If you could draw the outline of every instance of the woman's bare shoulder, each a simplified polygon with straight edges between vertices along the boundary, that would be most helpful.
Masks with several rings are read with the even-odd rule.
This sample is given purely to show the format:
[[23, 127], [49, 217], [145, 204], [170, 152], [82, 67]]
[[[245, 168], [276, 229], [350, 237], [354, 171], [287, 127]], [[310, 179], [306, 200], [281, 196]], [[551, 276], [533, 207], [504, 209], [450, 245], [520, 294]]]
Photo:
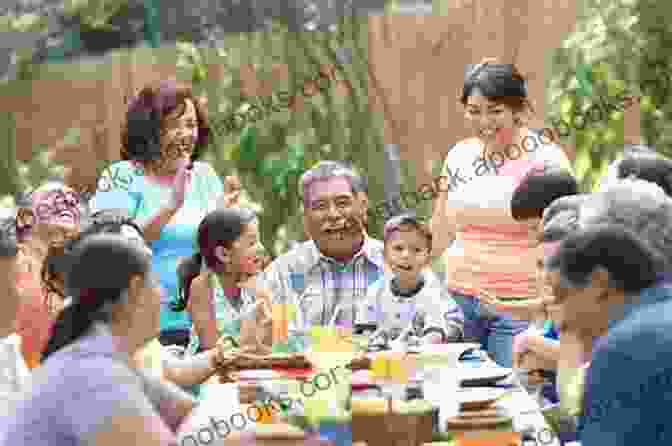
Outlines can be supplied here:
[[468, 138], [460, 141], [450, 147], [444, 161], [443, 169], [450, 165], [452, 169], [461, 166], [471, 165], [480, 152], [480, 144], [477, 138]]
[[197, 300], [198, 299], [204, 296], [209, 296], [209, 272], [203, 272], [193, 279], [190, 286], [190, 302], [195, 296]]

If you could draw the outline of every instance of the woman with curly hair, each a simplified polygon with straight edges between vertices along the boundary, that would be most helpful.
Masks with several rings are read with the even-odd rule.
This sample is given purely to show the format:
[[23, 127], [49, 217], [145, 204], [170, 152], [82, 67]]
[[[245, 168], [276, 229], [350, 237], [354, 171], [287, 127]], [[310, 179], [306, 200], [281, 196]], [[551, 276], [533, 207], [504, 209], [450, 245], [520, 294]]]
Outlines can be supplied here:
[[124, 209], [142, 228], [145, 237], [153, 252], [153, 268], [166, 292], [162, 300], [161, 319], [161, 343], [187, 346], [191, 322], [184, 312], [175, 312], [172, 308], [177, 292], [177, 280], [175, 272], [178, 261], [193, 254], [196, 229], [206, 213], [219, 205], [228, 206], [238, 198], [239, 190], [226, 194], [221, 180], [209, 164], [198, 161], [209, 142], [210, 130], [204, 101], [196, 98], [190, 88], [173, 80], [166, 80], [145, 87], [130, 101], [122, 134], [122, 160], [113, 164], [102, 173], [97, 190], [90, 203], [91, 211], [106, 209]]

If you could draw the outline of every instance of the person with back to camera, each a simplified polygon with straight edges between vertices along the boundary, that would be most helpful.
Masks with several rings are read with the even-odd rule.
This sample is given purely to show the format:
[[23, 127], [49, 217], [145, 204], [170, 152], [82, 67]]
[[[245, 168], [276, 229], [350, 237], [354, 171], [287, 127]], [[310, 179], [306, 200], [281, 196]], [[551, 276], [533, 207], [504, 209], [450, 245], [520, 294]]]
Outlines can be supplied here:
[[513, 321], [509, 315], [499, 313], [480, 303], [476, 296], [481, 289], [500, 298], [521, 299], [536, 297], [536, 252], [528, 237], [529, 224], [517, 222], [510, 215], [510, 199], [516, 185], [531, 166], [548, 163], [572, 169], [565, 154], [559, 146], [551, 143], [525, 125], [525, 113], [530, 109], [525, 80], [513, 65], [498, 64], [491, 58], [477, 65], [468, 67], [460, 101], [464, 105], [466, 118], [473, 126], [475, 137], [461, 141], [451, 149], [444, 163], [443, 177], [455, 179], [450, 188], [439, 187], [436, 196], [431, 225], [435, 240], [433, 252], [435, 256], [443, 255], [453, 238], [455, 242], [444, 258], [447, 285], [463, 308], [465, 317], [465, 338], [478, 338], [491, 357], [501, 366], [510, 367], [512, 363], [512, 338], [528, 326], [525, 321]]
[[122, 135], [123, 161], [116, 162], [103, 172], [97, 190], [90, 203], [92, 212], [103, 209], [115, 208], [128, 210], [130, 216], [142, 226], [144, 234], [154, 253], [154, 266], [167, 293], [162, 304], [161, 343], [187, 346], [191, 322], [185, 312], [175, 312], [170, 308], [177, 298], [177, 281], [175, 270], [180, 258], [192, 256], [194, 249], [194, 237], [199, 223], [208, 211], [237, 202], [241, 190], [231, 187], [227, 195], [221, 180], [209, 164], [198, 161], [208, 144], [210, 132], [205, 108], [188, 87], [169, 80], [146, 86], [129, 104]]
[[104, 446], [124, 444], [175, 445], [175, 434], [195, 405], [195, 401], [178, 388], [142, 373], [133, 367], [132, 355], [139, 348], [157, 335], [159, 329], [161, 288], [151, 272], [151, 259], [145, 247], [120, 235], [103, 234], [90, 237], [75, 248], [65, 278], [65, 288], [70, 301], [58, 316], [45, 352], [43, 365], [33, 372], [31, 390], [16, 404], [16, 410], [0, 424], [0, 445], [96, 444]]
[[[162, 347], [158, 340], [158, 336], [150, 340], [133, 355], [135, 365], [142, 370], [152, 374], [156, 377], [165, 379], [187, 389], [202, 383], [215, 374], [219, 364], [222, 360], [223, 348], [219, 346], [198, 355], [182, 358], [176, 356]], [[50, 253], [45, 263], [44, 275], [48, 285], [55, 292], [60, 294], [62, 300], [66, 301], [64, 277], [69, 263], [69, 257], [78, 245], [92, 236], [103, 234], [111, 234], [122, 235], [150, 254], [151, 250], [144, 240], [141, 228], [129, 218], [126, 212], [122, 210], [107, 209], [96, 213], [87, 218], [78, 237], [68, 243], [63, 251]]]

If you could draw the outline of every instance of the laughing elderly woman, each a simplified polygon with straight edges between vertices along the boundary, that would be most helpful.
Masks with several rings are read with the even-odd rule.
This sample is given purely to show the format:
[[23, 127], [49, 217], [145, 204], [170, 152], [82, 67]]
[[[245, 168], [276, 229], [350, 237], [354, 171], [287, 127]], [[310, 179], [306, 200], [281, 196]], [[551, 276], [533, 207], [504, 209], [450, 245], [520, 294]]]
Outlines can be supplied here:
[[81, 215], [80, 199], [77, 193], [61, 181], [54, 180], [45, 182], [32, 193], [28, 202], [18, 210], [14, 224], [20, 249], [24, 255], [18, 272], [17, 281], [21, 296], [21, 303], [17, 317], [17, 331], [22, 338], [22, 353], [30, 369], [37, 367], [41, 360], [41, 353], [46, 345], [53, 320], [64, 303], [56, 293], [51, 292], [44, 279], [43, 270], [44, 262], [50, 252], [62, 249], [64, 242], [76, 236], [79, 231]]

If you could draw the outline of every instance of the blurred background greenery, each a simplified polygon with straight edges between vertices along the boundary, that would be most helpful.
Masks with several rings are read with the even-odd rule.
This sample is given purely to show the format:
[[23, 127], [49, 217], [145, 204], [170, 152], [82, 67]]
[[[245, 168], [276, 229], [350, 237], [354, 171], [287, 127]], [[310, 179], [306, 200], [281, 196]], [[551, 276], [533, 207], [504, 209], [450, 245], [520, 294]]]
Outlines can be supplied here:
[[[307, 78], [313, 79], [322, 65], [336, 63], [339, 48], [352, 48], [351, 62], [340, 69], [337, 76], [350, 91], [349, 97], [331, 88], [307, 101], [301, 112], [283, 111], [272, 113], [255, 124], [256, 159], [251, 160], [238, 132], [216, 138], [206, 158], [222, 176], [232, 174], [239, 175], [246, 191], [244, 199], [262, 213], [262, 239], [274, 254], [282, 252], [293, 242], [304, 238], [296, 191], [297, 171], [324, 159], [351, 161], [368, 178], [371, 203], [380, 202], [384, 198], [383, 128], [381, 117], [370, 112], [367, 58], [367, 21], [365, 16], [343, 14], [327, 29], [296, 32], [286, 20], [273, 19], [263, 31], [224, 34], [216, 45], [193, 45], [189, 35], [178, 36], [177, 43], [164, 44], [155, 56], [177, 65], [179, 78], [193, 80], [196, 92], [207, 95], [211, 115], [224, 116], [247, 107], [248, 100], [241, 94], [239, 68], [247, 63], [255, 66], [259, 79], [271, 79], [273, 64], [284, 64], [291, 68], [285, 85], [274, 84], [274, 90], [292, 91]], [[672, 127], [668, 123], [672, 109], [669, 99], [669, 63], [672, 56], [672, 30], [665, 20], [672, 8], [672, 2], [661, 0], [579, 0], [581, 12], [575, 31], [553, 55], [547, 94], [549, 118], [556, 116], [570, 122], [590, 106], [592, 100], [577, 92], [576, 67], [583, 63], [590, 67], [594, 95], [616, 96], [624, 92], [642, 94], [642, 124], [644, 141], [666, 155], [672, 153]], [[576, 146], [575, 170], [585, 190], [590, 190], [622, 148], [623, 134], [623, 112], [612, 112], [609, 121], [573, 131], [569, 141]], [[11, 114], [0, 115], [0, 136], [7, 155], [0, 160], [0, 192], [3, 197], [0, 204], [9, 214], [16, 193], [60, 172], [61, 166], [48, 165], [45, 157], [37, 156], [29, 163], [19, 163], [12, 157], [13, 123]], [[90, 29], [104, 29], [127, 12], [127, 0], [71, 1], [67, 2], [69, 14], [75, 16]], [[20, 50], [16, 79], [0, 85], [0, 91], [8, 91], [24, 81], [39, 78], [49, 70], [82, 71], [87, 62], [72, 64], [33, 64], [30, 49]], [[13, 15], [0, 16], [0, 30], [34, 30], [46, 26], [43, 18], [36, 14]], [[207, 75], [208, 65], [223, 64], [226, 74], [223, 80], [210, 81]], [[277, 167], [287, 163], [288, 147], [299, 148], [303, 155], [294, 157], [294, 167]], [[407, 189], [414, 189], [413, 169], [401, 166]], [[400, 8], [398, 2], [388, 2], [386, 8], [389, 13], [408, 13], [409, 7]], [[78, 139], [78, 129], [74, 129], [58, 144], [74, 144]], [[371, 233], [377, 237], [382, 223], [375, 217], [370, 222]], [[267, 175], [258, 175], [257, 162], [273, 166]], [[140, 50], [117, 50], [118, 57], [131, 57]], [[431, 202], [421, 204], [420, 214], [429, 215]], [[442, 1], [434, 0], [435, 13], [439, 13]], [[427, 5], [418, 3], [418, 8], [426, 11]], [[71, 36], [75, 45], [80, 36]]]

